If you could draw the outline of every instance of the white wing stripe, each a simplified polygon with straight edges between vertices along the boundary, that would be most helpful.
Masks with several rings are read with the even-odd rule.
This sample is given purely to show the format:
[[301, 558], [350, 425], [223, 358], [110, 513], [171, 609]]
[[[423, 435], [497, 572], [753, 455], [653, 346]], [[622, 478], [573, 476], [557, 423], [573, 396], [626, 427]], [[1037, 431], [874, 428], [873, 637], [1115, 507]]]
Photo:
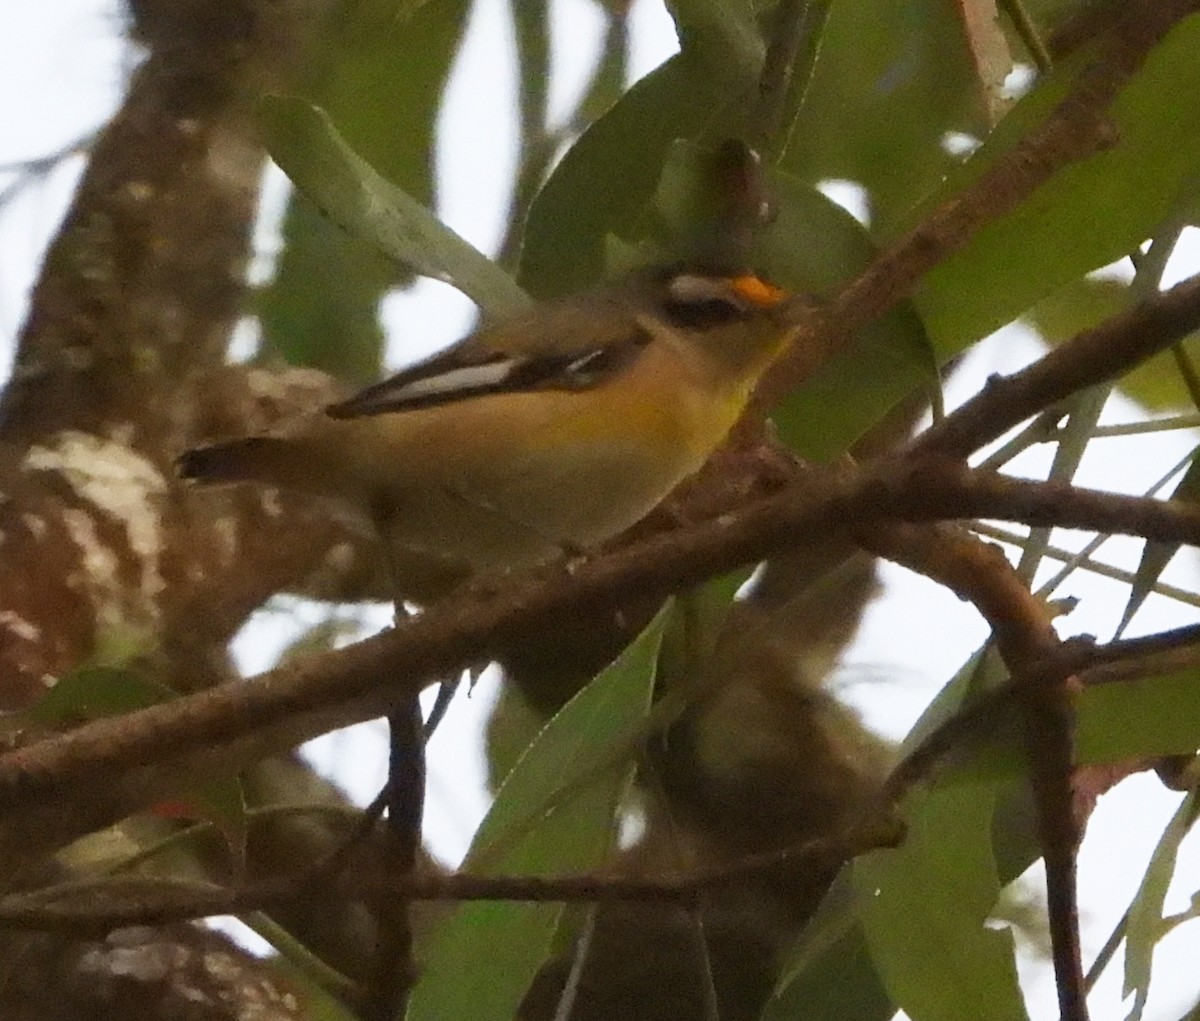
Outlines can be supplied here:
[[458, 392], [470, 393], [483, 388], [495, 387], [504, 383], [519, 363], [510, 360], [451, 369], [429, 377], [413, 380], [387, 394], [385, 399], [394, 400], [420, 399], [435, 396], [449, 395]]

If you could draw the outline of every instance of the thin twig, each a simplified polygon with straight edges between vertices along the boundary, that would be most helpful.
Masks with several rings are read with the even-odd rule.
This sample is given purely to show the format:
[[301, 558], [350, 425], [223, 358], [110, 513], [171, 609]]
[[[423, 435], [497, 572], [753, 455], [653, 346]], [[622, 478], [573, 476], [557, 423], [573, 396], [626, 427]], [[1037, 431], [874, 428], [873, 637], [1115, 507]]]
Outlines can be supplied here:
[[[1140, 421], [1123, 423], [1097, 427], [1093, 432], [1093, 439], [1120, 438], [1146, 434], [1156, 434], [1179, 430], [1200, 428], [1200, 413], [1190, 413], [1160, 418], [1154, 418]], [[1177, 345], [1172, 348], [1173, 352], [1179, 350]]]
[[[1064, 563], [1069, 562], [1078, 567], [1102, 577], [1132, 585], [1135, 578], [1135, 573], [1078, 553], [1048, 545], [1044, 551], [1044, 556]], [[1025, 540], [1024, 536], [1012, 531], [982, 522], [971, 524], [971, 531], [981, 536], [1003, 542], [1020, 548]], [[1151, 588], [1152, 592], [1200, 609], [1200, 594], [1158, 581]]]
[[[933, 529], [877, 528], [868, 538], [883, 541], [882, 554], [912, 567], [972, 602], [991, 627], [993, 640], [1013, 679], [1011, 694], [1022, 714], [1022, 733], [1031, 779], [1038, 839], [1045, 863], [1052, 950], [1061, 1008], [1069, 1021], [1086, 1021], [1076, 902], [1075, 855], [1082, 831], [1073, 805], [1073, 672], [1062, 663], [1062, 647], [1045, 606], [1030, 593], [1022, 578], [999, 550], [955, 528]], [[894, 797], [903, 792], [896, 786], [912, 782], [915, 767], [930, 768], [946, 750], [946, 734], [934, 733], [923, 742], [889, 780], [886, 791]], [[979, 480], [988, 483], [1001, 477], [980, 472]]]
[[1085, 977], [1085, 986], [1089, 993], [1094, 988], [1096, 983], [1114, 957], [1125, 937], [1129, 918], [1129, 909], [1126, 909], [1110, 934], [1108, 938], [1094, 960]]
[[447, 713], [460, 684], [460, 677], [456, 676], [453, 680], [444, 680], [439, 683], [434, 703], [425, 722], [423, 730], [425, 743], [428, 742]]
[[[745, 876], [778, 867], [782, 861], [796, 867], [811, 861], [814, 868], [826, 868], [870, 850], [896, 845], [902, 834], [891, 820], [870, 820], [834, 836], [807, 841], [780, 851], [749, 856], [729, 864], [687, 874], [661, 875], [652, 880], [587, 874], [556, 876], [479, 876], [461, 873], [405, 875], [358, 870], [341, 876], [330, 886], [342, 895], [373, 900], [386, 896], [402, 901], [512, 901], [538, 903], [630, 901], [648, 903], [689, 904], [697, 891], [742, 881]], [[152, 877], [75, 881], [31, 893], [14, 894], [0, 898], [0, 925], [25, 929], [100, 932], [130, 924], [148, 924], [265, 909], [310, 894], [308, 871], [300, 875], [236, 887]]]
[[1064, 409], [1056, 407], [1037, 415], [1018, 433], [979, 463], [977, 467], [985, 469], [999, 470], [1019, 454], [1036, 445], [1051, 442], [1057, 438], [1059, 423], [1066, 413]]
[[692, 942], [700, 977], [703, 1009], [702, 1021], [720, 1021], [720, 1008], [710, 949], [705, 932], [704, 917], [698, 905], [694, 905], [689, 911], [689, 933]]
[[[1111, 536], [1100, 534], [1088, 542], [1077, 554], [1066, 560], [1062, 569], [1045, 582], [1034, 593], [1040, 597], [1049, 598], [1058, 587], [1074, 570], [1100, 548]], [[1196, 452], [1192, 450], [1162, 475], [1143, 494], [1148, 497], [1154, 496], [1162, 490], [1177, 474], [1188, 466], [1194, 458]]]
[[0, 165], [0, 174], [14, 173], [18, 176], [0, 191], [0, 208], [16, 198], [20, 192], [37, 180], [53, 171], [64, 159], [82, 152], [90, 147], [100, 132], [93, 130], [56, 150], [43, 156]]
[[[418, 697], [414, 694], [388, 718], [390, 756], [387, 780], [383, 794], [387, 803], [388, 867], [406, 875], [415, 871], [420, 853], [426, 782], [426, 770], [423, 721]], [[367, 1021], [390, 1021], [405, 1016], [409, 994], [417, 976], [409, 904], [385, 897], [372, 902], [378, 925], [372, 981], [363, 1011]]]
[[572, 963], [556, 1006], [553, 1021], [569, 1021], [572, 1014], [595, 932], [598, 910], [594, 904], [588, 909], [575, 946]]

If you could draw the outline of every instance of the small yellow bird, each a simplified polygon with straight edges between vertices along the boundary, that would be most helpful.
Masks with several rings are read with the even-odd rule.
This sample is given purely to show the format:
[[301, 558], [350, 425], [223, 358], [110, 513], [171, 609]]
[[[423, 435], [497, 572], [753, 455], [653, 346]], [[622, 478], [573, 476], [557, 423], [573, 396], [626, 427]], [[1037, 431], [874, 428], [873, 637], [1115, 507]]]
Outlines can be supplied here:
[[178, 459], [181, 476], [206, 482], [255, 481], [333, 498], [370, 516], [391, 548], [457, 565], [466, 571], [524, 566], [551, 558], [564, 548], [589, 547], [617, 534], [643, 517], [681, 481], [698, 470], [735, 424], [759, 378], [793, 335], [785, 292], [751, 275], [722, 275], [683, 267], [637, 272], [594, 291], [538, 306], [508, 321], [481, 329], [451, 349], [275, 434], [243, 438], [189, 450]]

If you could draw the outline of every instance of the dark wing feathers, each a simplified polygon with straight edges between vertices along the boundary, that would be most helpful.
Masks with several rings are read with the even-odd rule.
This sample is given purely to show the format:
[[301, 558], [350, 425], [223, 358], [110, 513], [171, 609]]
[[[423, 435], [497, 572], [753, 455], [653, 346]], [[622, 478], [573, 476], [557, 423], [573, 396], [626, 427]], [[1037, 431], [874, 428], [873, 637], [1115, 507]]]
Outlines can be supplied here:
[[631, 362], [647, 341], [640, 333], [614, 344], [560, 354], [531, 356], [498, 352], [472, 359], [471, 353], [453, 349], [370, 387], [345, 401], [330, 406], [326, 413], [335, 418], [351, 418], [431, 407], [476, 396], [550, 389], [578, 390], [596, 386]]
[[515, 319], [486, 328], [455, 347], [326, 409], [333, 418], [349, 418], [426, 408], [476, 396], [550, 389], [579, 390], [597, 386], [632, 362], [651, 338], [638, 320], [647, 314], [679, 329], [704, 331], [741, 319], [752, 311], [751, 302], [726, 278], [662, 270], [630, 277], [622, 284], [545, 305]]

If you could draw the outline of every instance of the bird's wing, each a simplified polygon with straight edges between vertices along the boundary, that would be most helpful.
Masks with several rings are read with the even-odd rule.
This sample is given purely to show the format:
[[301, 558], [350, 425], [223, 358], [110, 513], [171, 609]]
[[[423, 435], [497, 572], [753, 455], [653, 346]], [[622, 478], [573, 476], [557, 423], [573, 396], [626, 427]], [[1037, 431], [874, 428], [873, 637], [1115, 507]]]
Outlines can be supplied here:
[[599, 343], [566, 352], [536, 353], [496, 350], [486, 351], [477, 347], [453, 348], [370, 387], [348, 399], [327, 408], [327, 415], [343, 419], [426, 408], [484, 395], [550, 389], [580, 390], [596, 386], [631, 363], [650, 338], [639, 330], [612, 343]]

